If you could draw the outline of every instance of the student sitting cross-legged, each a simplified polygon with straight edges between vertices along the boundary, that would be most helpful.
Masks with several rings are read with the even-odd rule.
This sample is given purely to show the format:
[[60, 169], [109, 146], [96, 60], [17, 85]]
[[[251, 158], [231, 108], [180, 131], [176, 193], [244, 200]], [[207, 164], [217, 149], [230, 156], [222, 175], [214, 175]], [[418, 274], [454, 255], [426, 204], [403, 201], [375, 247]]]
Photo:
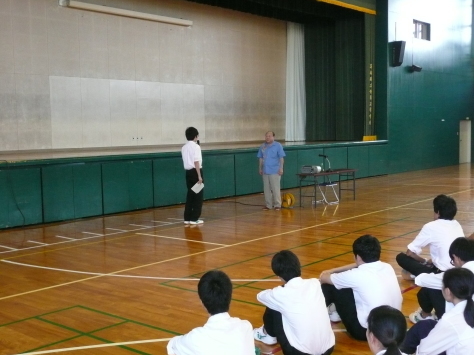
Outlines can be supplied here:
[[283, 250], [274, 255], [271, 264], [272, 270], [282, 281], [284, 285], [260, 292], [256, 298], [267, 307], [263, 316], [263, 326], [254, 330], [255, 339], [270, 345], [279, 343], [284, 355], [330, 355], [334, 349], [335, 339], [331, 326], [320, 284], [317, 279], [301, 279], [301, 267], [298, 257], [292, 252], [288, 250]]
[[251, 326], [250, 322], [236, 318], [230, 317], [228, 312], [232, 295], [232, 285], [228, 276], [222, 271], [214, 270], [206, 273], [201, 277], [198, 286], [198, 294], [203, 304], [210, 316], [205, 325], [194, 329], [190, 332], [184, 335], [175, 337], [171, 339], [167, 346], [167, 351], [169, 355], [209, 355], [213, 354], [240, 355], [255, 355], [255, 349]]
[[404, 352], [411, 354], [415, 352], [419, 355], [436, 355], [444, 352], [448, 355], [470, 355], [474, 354], [474, 303], [473, 299], [474, 289], [474, 274], [468, 268], [454, 268], [445, 272], [443, 276], [443, 284], [442, 293], [447, 302], [451, 303], [455, 306], [445, 312], [442, 318], [437, 322], [433, 320], [426, 320], [416, 323], [408, 332], [405, 340], [401, 347]]
[[381, 249], [379, 241], [371, 235], [363, 235], [355, 240], [353, 244], [353, 252], [356, 263], [324, 271], [320, 274], [320, 280], [326, 303], [329, 307], [330, 316], [332, 321], [342, 321], [348, 333], [357, 340], [366, 340], [367, 318], [372, 309], [381, 305], [388, 305], [400, 310], [402, 302], [402, 296], [397, 277], [392, 266], [380, 260]]
[[[409, 318], [412, 323], [416, 323], [423, 320], [432, 319], [439, 319], [444, 315], [446, 308], [446, 303], [442, 293], [442, 283], [443, 273], [424, 273], [419, 275], [415, 279], [415, 284], [421, 287], [417, 294], [418, 301], [420, 306], [418, 310], [410, 314]], [[453, 241], [449, 249], [449, 256], [451, 260], [451, 264], [455, 267], [461, 267], [469, 269], [474, 272], [474, 240], [463, 237], [459, 237]], [[434, 308], [435, 315], [431, 314]]]

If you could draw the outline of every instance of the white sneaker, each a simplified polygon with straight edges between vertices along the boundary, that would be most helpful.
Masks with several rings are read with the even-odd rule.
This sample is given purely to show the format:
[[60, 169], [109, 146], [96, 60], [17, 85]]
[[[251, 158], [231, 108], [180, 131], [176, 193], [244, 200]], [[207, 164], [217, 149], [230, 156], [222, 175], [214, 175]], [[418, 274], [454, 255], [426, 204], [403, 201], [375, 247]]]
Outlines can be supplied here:
[[421, 312], [422, 314], [422, 310], [420, 307], [418, 310], [410, 314], [409, 317], [410, 321], [414, 324], [415, 324], [420, 321], [429, 319], [437, 321], [438, 320], [436, 316], [437, 315], [431, 314], [431, 315], [424, 318], [422, 317]]
[[340, 322], [341, 322], [341, 319], [338, 313], [334, 304], [335, 303], [333, 303], [328, 306], [328, 312], [330, 320], [335, 323]]
[[195, 221], [190, 221], [189, 224], [194, 225], [202, 224], [205, 222], [202, 220], [197, 219], [199, 220]]
[[277, 338], [269, 335], [264, 332], [264, 327], [262, 324], [262, 326], [253, 330], [254, 335], [254, 339], [264, 343], [268, 345], [272, 345], [277, 344]]
[[191, 221], [184, 221], [184, 225], [185, 223], [186, 225], [191, 223], [189, 222]]
[[415, 280], [416, 276], [411, 274], [411, 273], [404, 269], [402, 269], [401, 274], [402, 279], [409, 281]]

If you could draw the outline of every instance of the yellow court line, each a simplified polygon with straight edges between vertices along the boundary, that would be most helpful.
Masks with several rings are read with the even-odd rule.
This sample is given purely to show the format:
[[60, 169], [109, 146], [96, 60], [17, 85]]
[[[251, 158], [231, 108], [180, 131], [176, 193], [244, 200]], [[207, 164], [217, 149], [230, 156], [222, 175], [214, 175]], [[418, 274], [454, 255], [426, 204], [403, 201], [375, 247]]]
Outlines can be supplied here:
[[[117, 271], [101, 275], [65, 283], [29, 291], [18, 294], [2, 297], [1, 296], [0, 301], [6, 299], [51, 289], [76, 283], [90, 280], [102, 277], [147, 267], [181, 259], [214, 251], [226, 248], [232, 247], [263, 240], [275, 237], [310, 229], [313, 228], [331, 224], [362, 217], [374, 214], [388, 211], [416, 204], [421, 202], [432, 201], [431, 197], [426, 199], [420, 200], [398, 206], [390, 207], [383, 209], [366, 213], [359, 215], [328, 222], [306, 227], [291, 231], [284, 232], [237, 243], [226, 246], [218, 247], [208, 250], [163, 260], [122, 270]], [[451, 194], [457, 194], [471, 191], [474, 189], [467, 189]]]

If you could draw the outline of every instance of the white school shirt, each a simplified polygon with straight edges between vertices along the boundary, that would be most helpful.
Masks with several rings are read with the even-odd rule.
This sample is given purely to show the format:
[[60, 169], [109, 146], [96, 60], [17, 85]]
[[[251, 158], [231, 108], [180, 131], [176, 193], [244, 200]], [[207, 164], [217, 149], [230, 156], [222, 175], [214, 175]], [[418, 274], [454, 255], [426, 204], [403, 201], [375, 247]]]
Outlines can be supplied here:
[[[385, 354], [387, 350], [386, 349], [379, 352], [376, 354], [374, 355], [381, 355]], [[400, 354], [402, 355], [406, 355], [404, 352], [403, 354], [400, 350]]]
[[255, 355], [255, 349], [252, 325], [248, 321], [233, 317], [226, 312], [211, 316], [203, 327], [196, 328], [187, 334], [175, 337], [170, 340], [167, 346], [167, 350], [168, 354], [179, 355], [211, 355], [215, 354], [238, 355]]
[[181, 150], [184, 168], [186, 170], [190, 170], [194, 168], [195, 168], [194, 162], [199, 161], [199, 167], [202, 168], [202, 155], [200, 146], [195, 142], [193, 141], [188, 141], [182, 148]]
[[[415, 284], [419, 286], [433, 289], [442, 290], [443, 285], [442, 281], [444, 273], [439, 273], [437, 274], [431, 273], [429, 274], [422, 274], [418, 275], [415, 279]], [[462, 268], [466, 268], [474, 273], [474, 261], [469, 261], [462, 265]], [[454, 307], [453, 303], [446, 301], [446, 305], [445, 309], [446, 313]], [[474, 301], [474, 295], [473, 298]]]
[[284, 286], [280, 286], [260, 292], [257, 296], [258, 300], [270, 309], [280, 312], [282, 316], [283, 329], [291, 346], [304, 353], [311, 354], [322, 354], [335, 344], [335, 337], [333, 333], [320, 283], [318, 279], [303, 279], [300, 277], [296, 277], [287, 282]]
[[445, 271], [453, 267], [450, 263], [449, 248], [452, 242], [459, 237], [464, 237], [464, 233], [460, 224], [455, 220], [438, 219], [425, 224], [419, 233], [411, 243], [406, 247], [411, 251], [418, 255], [422, 253], [422, 247], [429, 246], [430, 254], [433, 264], [442, 271]]
[[439, 354], [444, 351], [449, 355], [474, 355], [474, 329], [469, 326], [466, 322], [463, 314], [467, 301], [462, 301], [453, 307], [450, 311], [446, 312], [436, 325], [430, 332], [426, 338], [422, 339], [416, 353], [418, 355], [424, 355]]
[[364, 263], [353, 269], [339, 273], [335, 273], [330, 275], [332, 282], [337, 289], [350, 288], [353, 290], [358, 320], [362, 327], [367, 328], [367, 318], [371, 310], [376, 307], [383, 305], [388, 305], [400, 311], [403, 299], [397, 277], [392, 266], [384, 262], [376, 261], [377, 262]]
[[[424, 273], [419, 275], [415, 279], [415, 284], [421, 287], [431, 288], [434, 289], [441, 290], [443, 285], [442, 280], [445, 273], [437, 273], [439, 274], [432, 273], [428, 274]], [[466, 268], [474, 273], [474, 261], [470, 261], [461, 266], [462, 268]]]

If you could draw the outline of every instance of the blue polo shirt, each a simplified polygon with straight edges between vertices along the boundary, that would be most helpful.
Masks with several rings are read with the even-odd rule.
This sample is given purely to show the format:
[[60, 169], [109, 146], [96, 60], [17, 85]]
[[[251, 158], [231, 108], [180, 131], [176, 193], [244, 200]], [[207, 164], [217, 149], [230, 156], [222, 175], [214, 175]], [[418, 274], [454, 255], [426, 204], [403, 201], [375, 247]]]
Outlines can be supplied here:
[[263, 143], [260, 147], [257, 156], [259, 158], [263, 158], [263, 166], [262, 164], [263, 173], [269, 175], [278, 174], [280, 167], [280, 158], [287, 156], [284, 152], [281, 144], [275, 141], [271, 144]]

